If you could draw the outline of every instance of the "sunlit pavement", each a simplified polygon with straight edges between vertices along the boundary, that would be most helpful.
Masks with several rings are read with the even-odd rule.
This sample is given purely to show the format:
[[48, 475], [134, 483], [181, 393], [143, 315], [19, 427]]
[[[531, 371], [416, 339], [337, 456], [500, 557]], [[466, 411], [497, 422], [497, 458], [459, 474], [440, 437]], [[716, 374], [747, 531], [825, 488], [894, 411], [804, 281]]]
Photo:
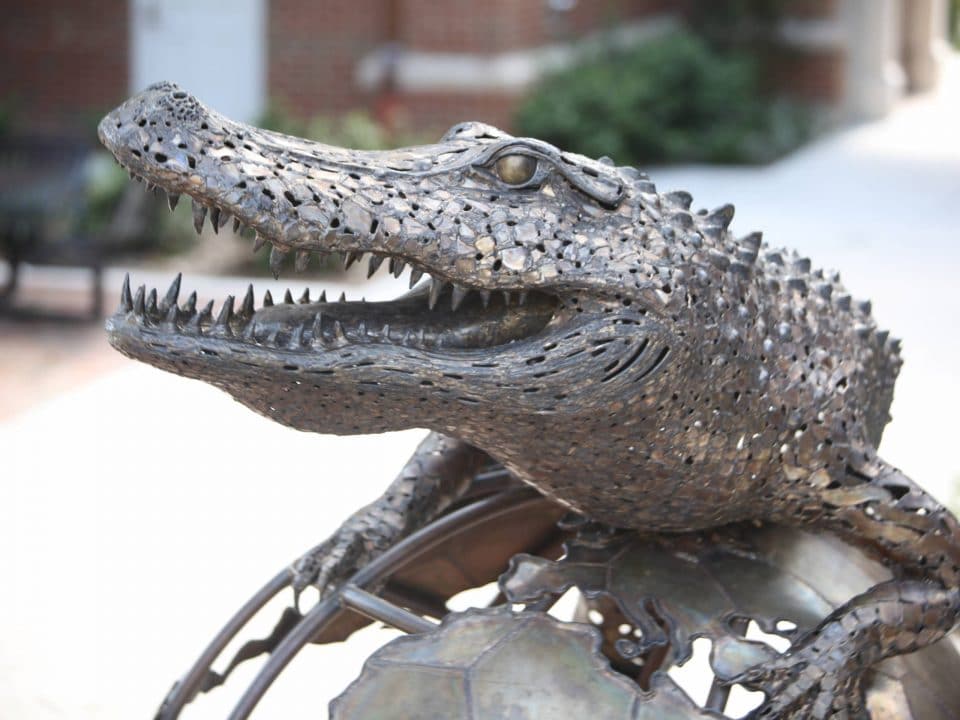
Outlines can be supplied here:
[[[238, 605], [286, 563], [327, 535], [347, 513], [373, 498], [387, 484], [422, 434], [418, 431], [366, 438], [319, 437], [287, 430], [245, 410], [216, 389], [121, 360], [75, 376], [72, 389], [54, 395], [0, 415], [0, 450], [3, 458], [0, 494], [0, 577], [0, 716], [14, 718], [93, 718], [100, 720], [150, 716], [170, 684]], [[885, 456], [945, 500], [960, 472], [955, 435], [960, 386], [957, 380], [960, 248], [957, 220], [960, 203], [960, 92], [955, 68], [939, 93], [907, 102], [888, 119], [833, 135], [768, 168], [669, 168], [652, 173], [660, 188], [691, 190], [698, 208], [733, 201], [739, 209], [733, 226], [739, 234], [762, 228], [769, 243], [797, 248], [821, 266], [839, 269], [854, 296], [872, 298], [879, 323], [903, 339], [905, 363], [882, 450]], [[327, 702], [355, 676], [363, 659], [387, 633], [370, 632], [358, 646], [313, 649], [290, 667], [254, 717], [321, 717]], [[242, 291], [245, 280], [185, 277], [184, 284], [211, 298]], [[223, 717], [233, 695], [217, 690], [185, 717]], [[395, 294], [397, 285], [382, 271], [375, 288], [362, 288], [367, 297]], [[165, 286], [169, 279], [136, 272], [134, 281]], [[7, 364], [18, 348], [4, 335], [0, 340]], [[108, 273], [109, 285], [119, 287], [122, 268]], [[241, 686], [252, 677], [247, 669], [235, 678]]]

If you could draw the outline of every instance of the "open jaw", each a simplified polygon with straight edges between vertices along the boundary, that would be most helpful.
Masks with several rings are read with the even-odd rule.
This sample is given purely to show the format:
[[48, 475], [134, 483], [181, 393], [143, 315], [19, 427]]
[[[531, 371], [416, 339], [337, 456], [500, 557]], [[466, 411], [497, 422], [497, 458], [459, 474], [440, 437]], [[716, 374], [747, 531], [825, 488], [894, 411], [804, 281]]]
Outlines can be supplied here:
[[[381, 353], [386, 345], [402, 352], [428, 351], [439, 356], [463, 351], [468, 361], [475, 351], [505, 346], [539, 335], [560, 312], [562, 304], [556, 295], [543, 291], [472, 290], [428, 275], [429, 270], [410, 264], [409, 291], [389, 301], [348, 300], [345, 295], [328, 298], [325, 290], [312, 299], [308, 288], [295, 300], [289, 289], [276, 301], [268, 290], [258, 303], [251, 283], [242, 298], [226, 297], [220, 304], [197, 305], [197, 292], [182, 293], [179, 273], [164, 294], [144, 286], [131, 290], [129, 276], [124, 280], [118, 310], [106, 323], [112, 345], [136, 358], [164, 366], [163, 356], [200, 355], [215, 360], [225, 348], [232, 353], [255, 353], [260, 349], [277, 360], [290, 355], [301, 356], [305, 365], [323, 364], [344, 348], [377, 345]], [[200, 233], [207, 217], [216, 232], [224, 224], [220, 210], [192, 197], [195, 230]], [[371, 253], [368, 260], [368, 278], [383, 267], [398, 279], [406, 269], [408, 260]], [[363, 250], [343, 251], [344, 268], [364, 260]], [[305, 270], [309, 250], [297, 255], [296, 271]], [[267, 242], [258, 234], [253, 250], [259, 251]], [[282, 255], [271, 242], [272, 260]], [[234, 231], [246, 229], [238, 219], [234, 221]], [[176, 196], [168, 195], [171, 211], [176, 205]], [[147, 182], [147, 190], [166, 191]], [[144, 183], [143, 178], [130, 171], [131, 178]], [[283, 361], [289, 370], [292, 360]]]

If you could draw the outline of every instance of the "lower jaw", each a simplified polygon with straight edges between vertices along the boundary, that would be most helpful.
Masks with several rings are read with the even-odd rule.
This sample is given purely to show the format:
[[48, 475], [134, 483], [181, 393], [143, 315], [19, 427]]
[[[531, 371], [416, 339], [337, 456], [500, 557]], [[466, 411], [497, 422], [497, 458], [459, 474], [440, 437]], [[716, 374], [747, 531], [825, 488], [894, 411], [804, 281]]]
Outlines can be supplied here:
[[535, 336], [547, 326], [560, 308], [558, 298], [541, 292], [521, 295], [502, 293], [483, 296], [476, 293], [466, 298], [451, 297], [452, 288], [436, 296], [425, 286], [392, 301], [372, 303], [341, 300], [330, 302], [324, 296], [312, 303], [307, 292], [296, 303], [288, 290], [282, 301], [275, 304], [268, 292], [261, 307], [256, 309], [251, 285], [238, 308], [230, 295], [215, 314], [213, 302], [198, 310], [195, 292], [179, 305], [180, 280], [179, 275], [163, 298], [142, 286], [133, 294], [126, 279], [121, 295], [120, 307], [109, 324], [114, 334], [132, 336], [115, 343], [124, 346], [138, 335], [144, 344], [155, 346], [177, 345], [176, 336], [187, 342], [226, 341], [233, 345], [279, 351], [322, 352], [344, 347], [375, 344], [423, 350], [445, 349], [474, 350], [489, 349]]

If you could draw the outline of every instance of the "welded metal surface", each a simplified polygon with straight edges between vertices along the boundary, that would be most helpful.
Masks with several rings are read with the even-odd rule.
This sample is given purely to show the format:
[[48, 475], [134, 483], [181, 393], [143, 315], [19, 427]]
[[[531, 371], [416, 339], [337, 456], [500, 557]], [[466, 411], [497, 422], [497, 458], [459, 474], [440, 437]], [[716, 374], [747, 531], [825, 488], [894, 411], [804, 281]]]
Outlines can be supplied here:
[[478, 720], [499, 720], [503, 718], [550, 718], [558, 720], [593, 717], [615, 720], [679, 720], [716, 716], [702, 712], [666, 676], [658, 676], [652, 696], [642, 692], [636, 685], [612, 670], [599, 652], [600, 639], [597, 631], [582, 624], [562, 623], [543, 613], [518, 613], [503, 607], [489, 610], [474, 610], [450, 615], [441, 628], [432, 633], [396, 639], [370, 657], [360, 678], [330, 705], [331, 720], [371, 720], [384, 717], [385, 708], [397, 720], [463, 718]]
[[733, 207], [694, 211], [685, 192], [660, 193], [645, 174], [605, 159], [593, 160], [473, 122], [454, 126], [434, 145], [379, 152], [352, 151], [272, 133], [228, 120], [173, 84], [160, 82], [111, 112], [99, 126], [100, 137], [131, 174], [193, 203], [195, 225], [218, 228], [230, 218], [255, 232], [255, 249], [270, 245], [271, 267], [278, 273], [289, 253], [301, 271], [315, 254], [341, 253], [348, 265], [369, 252], [371, 273], [384, 263], [397, 275], [410, 265], [412, 285], [426, 273], [432, 277], [392, 303], [370, 303], [292, 296], [256, 305], [251, 288], [241, 303], [197, 308], [195, 295], [181, 303], [179, 276], [165, 294], [123, 286], [119, 311], [107, 322], [111, 342], [122, 352], [167, 370], [213, 383], [259, 413], [301, 430], [350, 434], [423, 426], [434, 430], [385, 494], [294, 565], [294, 586], [316, 585], [326, 595], [401, 539], [452, 507], [491, 458], [545, 495], [603, 524], [655, 532], [689, 532], [752, 519], [833, 532], [895, 568], [893, 579], [866, 589], [820, 621], [785, 654], [745, 669], [735, 679], [767, 694], [759, 717], [836, 717], [864, 715], [861, 679], [881, 660], [929, 646], [950, 631], [960, 614], [960, 526], [947, 510], [876, 453], [900, 364], [899, 343], [874, 325], [868, 302], [854, 302], [835, 275], [814, 269], [810, 260], [763, 244], [759, 232], [736, 238], [730, 231]]
[[[848, 599], [890, 578], [890, 571], [831, 537], [788, 528], [740, 526], [716, 532], [667, 538], [626, 533], [572, 539], [562, 560], [553, 561], [529, 555], [516, 555], [500, 582], [508, 602], [531, 604], [576, 586], [597, 612], [582, 615], [584, 622], [594, 622], [603, 635], [605, 652], [619, 670], [646, 686], [654, 672], [689, 661], [694, 637], [711, 639], [710, 665], [717, 678], [716, 688], [723, 687], [752, 666], [776, 663], [781, 655], [765, 642], [742, 637], [751, 621], [765, 633], [793, 641], [816, 628], [820, 621]], [[866, 705], [872, 717], [943, 720], [954, 716], [960, 705], [960, 686], [947, 678], [960, 677], [960, 658], [948, 643], [880, 663], [867, 686]], [[719, 694], [704, 707], [723, 710]]]

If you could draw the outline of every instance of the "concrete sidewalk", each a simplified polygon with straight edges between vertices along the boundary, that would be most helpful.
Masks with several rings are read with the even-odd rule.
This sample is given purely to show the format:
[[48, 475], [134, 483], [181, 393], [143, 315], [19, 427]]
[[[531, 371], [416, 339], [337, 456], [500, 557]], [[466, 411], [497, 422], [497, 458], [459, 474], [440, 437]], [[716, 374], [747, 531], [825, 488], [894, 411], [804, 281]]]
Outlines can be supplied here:
[[[326, 536], [350, 511], [371, 499], [388, 483], [422, 433], [418, 431], [368, 438], [304, 436], [246, 411], [213, 388], [122, 361], [104, 369], [92, 380], [0, 421], [4, 481], [0, 486], [0, 544], [13, 550], [0, 555], [0, 574], [6, 585], [0, 603], [0, 716], [37, 719], [83, 717], [104, 720], [150, 716], [169, 686], [240, 603], [287, 562]], [[835, 134], [768, 168], [671, 168], [651, 172], [660, 189], [683, 188], [693, 192], [696, 205], [737, 204], [736, 231], [763, 229], [769, 243], [799, 248], [818, 265], [839, 268], [854, 296], [872, 298], [879, 322], [903, 339], [905, 361], [882, 454], [945, 500], [960, 472], [953, 431], [960, 402], [960, 383], [957, 379], [960, 252], [957, 219], [960, 206], [960, 92], [956, 62], [938, 94], [907, 102], [888, 119]], [[348, 647], [312, 648], [286, 672], [256, 717], [316, 717], [356, 673], [364, 657], [388, 634], [373, 630]], [[185, 277], [184, 284], [210, 297], [243, 291], [245, 280]], [[217, 690], [187, 717], [223, 717], [231, 695]], [[366, 296], [395, 294], [398, 286], [383, 273], [377, 289], [364, 286]], [[120, 268], [108, 274], [108, 284], [119, 288]], [[246, 669], [235, 678], [240, 686], [252, 677]], [[156, 277], [148, 281], [164, 288], [170, 277]]]

